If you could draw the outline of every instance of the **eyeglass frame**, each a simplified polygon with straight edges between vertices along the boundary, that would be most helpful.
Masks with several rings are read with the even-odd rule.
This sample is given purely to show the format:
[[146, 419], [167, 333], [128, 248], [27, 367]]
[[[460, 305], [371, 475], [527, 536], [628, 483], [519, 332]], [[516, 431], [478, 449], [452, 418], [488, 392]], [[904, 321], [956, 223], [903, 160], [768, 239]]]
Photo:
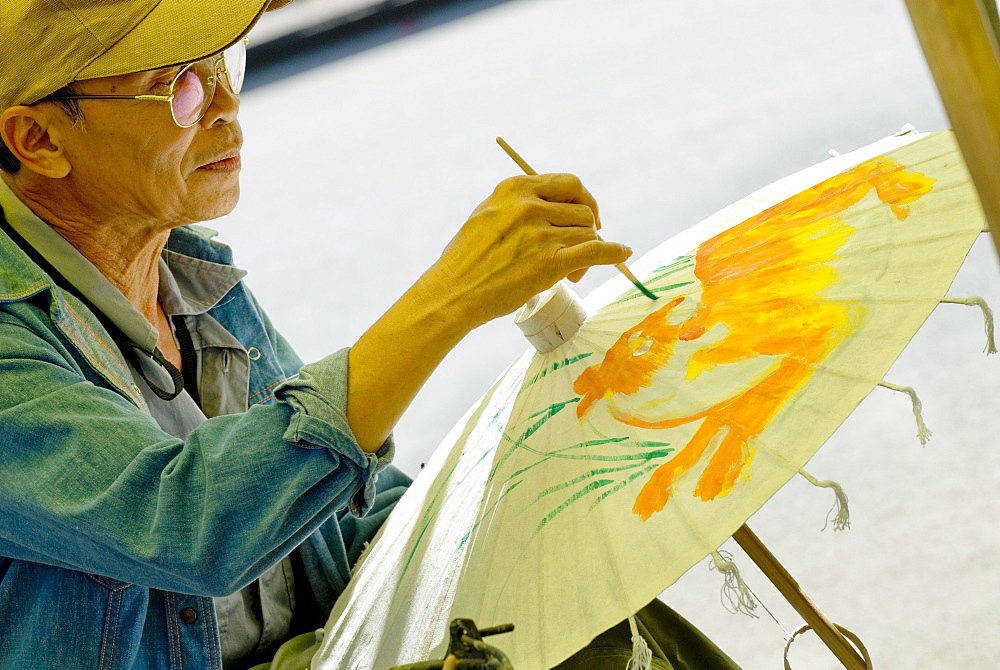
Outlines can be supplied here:
[[[176, 118], [172, 103], [175, 98], [174, 87], [181, 77], [195, 65], [211, 58], [215, 71], [212, 77], [214, 81], [211, 91], [213, 100], [220, 75], [225, 75], [224, 79], [231, 92], [238, 96], [240, 91], [234, 90], [229, 74], [226, 68], [224, 54], [236, 44], [226, 49], [210, 56], [186, 64], [172, 79], [170, 83], [170, 93], [166, 95], [145, 94], [141, 95], [101, 95], [97, 94], [89, 95], [84, 94], [72, 95], [46, 96], [36, 102], [42, 102], [60, 100], [101, 99], [157, 101], [170, 103], [171, 118], [179, 128], [190, 128], [196, 125], [203, 119], [211, 106], [211, 102], [207, 105], [199, 118], [189, 124], [181, 124]], [[249, 39], [245, 37], [236, 43], [246, 45]]]

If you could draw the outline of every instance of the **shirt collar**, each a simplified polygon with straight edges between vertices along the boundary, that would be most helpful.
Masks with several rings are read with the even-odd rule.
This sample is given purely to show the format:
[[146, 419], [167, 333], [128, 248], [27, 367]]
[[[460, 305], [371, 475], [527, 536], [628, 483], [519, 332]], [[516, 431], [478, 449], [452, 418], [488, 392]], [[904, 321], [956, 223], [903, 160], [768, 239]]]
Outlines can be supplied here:
[[230, 265], [222, 264], [186, 255], [165, 248], [162, 254], [160, 265], [160, 279], [159, 298], [167, 316], [203, 314], [212, 308], [246, 276], [246, 271]]

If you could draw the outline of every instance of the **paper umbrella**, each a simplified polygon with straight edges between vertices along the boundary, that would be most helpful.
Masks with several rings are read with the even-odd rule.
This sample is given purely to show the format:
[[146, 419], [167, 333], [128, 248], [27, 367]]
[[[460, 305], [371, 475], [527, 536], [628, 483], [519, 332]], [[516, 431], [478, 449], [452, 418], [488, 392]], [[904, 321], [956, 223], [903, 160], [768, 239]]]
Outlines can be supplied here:
[[618, 276], [597, 289], [581, 306], [563, 286], [540, 296], [518, 317], [537, 346], [515, 362], [454, 428], [394, 511], [332, 612], [313, 668], [382, 668], [442, 657], [448, 620], [467, 617], [486, 625], [513, 622], [517, 629], [503, 638], [503, 648], [518, 670], [549, 669], [586, 645], [595, 635], [633, 614], [726, 540], [809, 460], [882, 377], [944, 295], [983, 225], [983, 214], [950, 131], [902, 134], [827, 161], [768, 186], [655, 248], [631, 267], [658, 299], [652, 301]]

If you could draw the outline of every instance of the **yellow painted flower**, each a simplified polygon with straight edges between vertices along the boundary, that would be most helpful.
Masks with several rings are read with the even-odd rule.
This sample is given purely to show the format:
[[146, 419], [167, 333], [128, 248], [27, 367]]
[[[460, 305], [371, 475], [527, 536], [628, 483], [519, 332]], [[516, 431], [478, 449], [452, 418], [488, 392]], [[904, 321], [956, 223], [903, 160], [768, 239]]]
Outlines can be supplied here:
[[755, 439], [780, 409], [809, 379], [816, 365], [857, 329], [864, 315], [860, 303], [825, 298], [823, 293], [840, 279], [832, 262], [854, 231], [837, 217], [873, 190], [900, 222], [909, 215], [910, 205], [930, 191], [935, 180], [907, 171], [899, 164], [885, 157], [873, 159], [800, 193], [699, 245], [694, 273], [701, 290], [674, 299], [623, 334], [607, 352], [602, 362], [585, 370], [575, 381], [574, 391], [582, 397], [576, 411], [581, 420], [601, 402], [616, 421], [641, 428], [664, 429], [698, 421], [702, 422], [690, 440], [676, 455], [653, 472], [636, 499], [633, 511], [644, 520], [663, 508], [680, 476], [701, 469], [693, 494], [708, 502], [730, 491], [753, 458]]

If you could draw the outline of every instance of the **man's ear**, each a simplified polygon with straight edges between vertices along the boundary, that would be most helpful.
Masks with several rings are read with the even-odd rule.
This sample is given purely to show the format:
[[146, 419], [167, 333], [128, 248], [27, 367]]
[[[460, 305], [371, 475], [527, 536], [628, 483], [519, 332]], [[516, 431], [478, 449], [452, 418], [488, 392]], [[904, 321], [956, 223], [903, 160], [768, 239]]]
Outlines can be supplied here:
[[63, 178], [71, 172], [72, 168], [61, 141], [61, 129], [53, 121], [50, 110], [32, 106], [16, 106], [7, 109], [0, 116], [0, 136], [12, 152], [20, 161], [24, 167], [40, 175], [51, 178]]

